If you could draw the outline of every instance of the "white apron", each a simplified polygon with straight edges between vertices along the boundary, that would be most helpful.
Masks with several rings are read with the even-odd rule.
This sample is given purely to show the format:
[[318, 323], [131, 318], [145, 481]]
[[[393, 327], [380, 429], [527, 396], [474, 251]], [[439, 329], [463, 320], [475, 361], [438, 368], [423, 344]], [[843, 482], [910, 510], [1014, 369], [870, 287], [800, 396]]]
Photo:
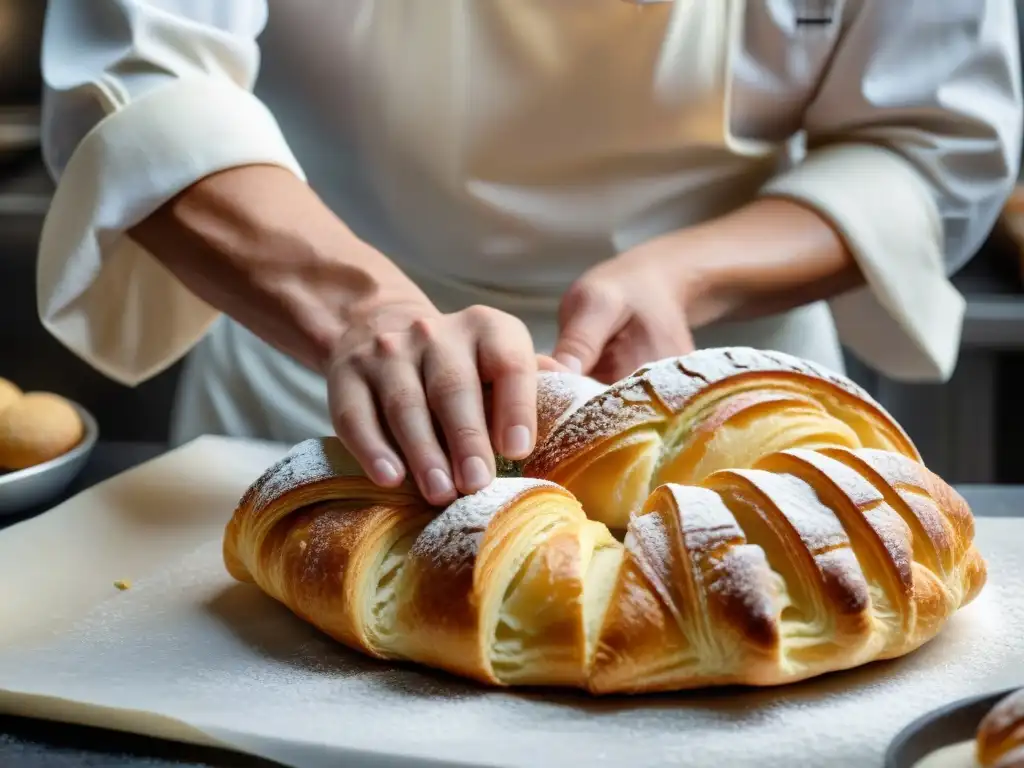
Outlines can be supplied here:
[[[515, 314], [528, 323], [539, 351], [550, 352], [557, 337], [557, 305], [562, 292], [588, 268], [646, 239], [720, 215], [747, 202], [787, 159], [787, 140], [798, 123], [801, 104], [788, 98], [784, 82], [772, 100], [743, 98], [744, 78], [758, 76], [726, 54], [758, 44], [741, 40], [743, 3], [682, 0], [637, 5], [623, 0], [345, 0], [276, 0], [262, 41], [263, 69], [257, 92], [275, 113], [314, 187], [351, 228], [398, 263], [444, 312], [482, 303]], [[172, 439], [178, 443], [210, 431], [293, 442], [330, 431], [323, 378], [273, 350], [229, 319], [221, 319], [186, 362], [173, 420]], [[821, 302], [781, 316], [703, 329], [695, 335], [700, 346], [741, 344], [778, 349], [842, 370], [840, 346], [829, 308]], [[807, 61], [788, 70], [809, 81], [826, 61], [829, 31], [800, 50]]]

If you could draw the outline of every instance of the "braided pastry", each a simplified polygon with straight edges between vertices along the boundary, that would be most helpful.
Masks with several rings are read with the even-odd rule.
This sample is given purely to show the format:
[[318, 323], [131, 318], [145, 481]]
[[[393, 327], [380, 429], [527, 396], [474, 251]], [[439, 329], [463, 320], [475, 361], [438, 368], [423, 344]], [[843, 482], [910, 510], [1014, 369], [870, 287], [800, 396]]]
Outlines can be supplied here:
[[224, 562], [233, 577], [256, 585], [341, 643], [378, 658], [410, 660], [494, 685], [572, 686], [598, 693], [664, 691], [726, 684], [777, 685], [906, 654], [935, 636], [949, 616], [976, 596], [985, 582], [985, 563], [973, 545], [973, 518], [963, 498], [924, 467], [910, 439], [885, 411], [851, 381], [786, 355], [737, 348], [701, 351], [647, 367], [608, 389], [593, 387], [577, 398], [572, 379], [547, 374], [540, 381], [541, 446], [522, 466], [524, 477], [507, 477], [441, 511], [428, 507], [412, 485], [386, 490], [373, 485], [333, 437], [303, 442], [249, 487], [224, 533]]

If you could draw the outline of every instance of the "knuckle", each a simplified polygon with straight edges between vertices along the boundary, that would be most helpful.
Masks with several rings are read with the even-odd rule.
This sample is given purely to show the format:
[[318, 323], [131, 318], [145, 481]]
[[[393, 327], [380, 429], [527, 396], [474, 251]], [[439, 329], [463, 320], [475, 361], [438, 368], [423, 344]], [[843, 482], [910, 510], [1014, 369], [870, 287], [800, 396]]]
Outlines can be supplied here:
[[381, 404], [384, 411], [390, 418], [400, 418], [419, 407], [420, 403], [416, 393], [410, 388], [399, 388], [385, 394], [381, 397]]
[[338, 371], [340, 372], [344, 369], [353, 372], [362, 377], [367, 376], [373, 368], [375, 358], [373, 349], [369, 347], [365, 347], [352, 353], [344, 360], [338, 362]]
[[532, 355], [521, 349], [510, 347], [504, 347], [493, 350], [481, 350], [481, 364], [494, 374], [504, 376], [525, 375], [531, 371], [531, 365]]
[[436, 335], [435, 325], [430, 319], [421, 317], [413, 321], [410, 326], [410, 330], [416, 338], [425, 341], [434, 339]]
[[373, 347], [373, 354], [378, 357], [383, 358], [394, 358], [401, 354], [403, 346], [401, 336], [396, 333], [382, 333], [374, 336]]
[[482, 305], [473, 305], [466, 308], [462, 313], [465, 318], [475, 325], [480, 325], [487, 324], [493, 321], [498, 312], [492, 308]]
[[447, 399], [464, 393], [468, 388], [469, 377], [463, 371], [455, 369], [447, 369], [436, 373], [427, 380], [427, 396], [432, 399]]
[[360, 440], [366, 424], [365, 415], [360, 412], [359, 409], [352, 407], [342, 407], [335, 412], [332, 421], [339, 435], [347, 440], [357, 441]]
[[506, 315], [503, 319], [502, 332], [519, 346], [525, 347], [528, 346], [532, 348], [532, 337], [529, 328], [522, 319], [513, 315]]
[[469, 425], [459, 425], [450, 430], [451, 438], [456, 442], [463, 444], [477, 444], [488, 438], [485, 432], [480, 428]]

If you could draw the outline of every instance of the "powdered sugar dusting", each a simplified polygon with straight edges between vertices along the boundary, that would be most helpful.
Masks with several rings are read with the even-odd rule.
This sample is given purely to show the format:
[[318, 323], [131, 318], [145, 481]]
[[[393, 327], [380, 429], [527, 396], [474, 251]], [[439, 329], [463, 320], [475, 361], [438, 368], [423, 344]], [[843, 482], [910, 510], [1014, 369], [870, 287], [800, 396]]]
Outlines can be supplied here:
[[607, 389], [604, 385], [592, 378], [573, 374], [557, 372], [541, 372], [538, 377], [537, 405], [538, 415], [538, 445], [542, 445], [548, 436], [567, 418], [586, 403]]
[[745, 540], [744, 534], [731, 512], [718, 494], [704, 488], [670, 485], [682, 517], [684, 540], [689, 551], [707, 551], [729, 543], [738, 543]]
[[455, 566], [474, 561], [487, 528], [494, 516], [501, 510], [529, 491], [545, 487], [561, 490], [559, 486], [543, 480], [527, 478], [498, 478], [485, 488], [473, 494], [458, 499], [427, 525], [416, 540], [410, 550], [410, 557], [425, 558], [437, 564]]
[[[918, 522], [936, 554], [939, 564], [948, 564], [949, 557], [953, 550], [953, 544], [949, 526], [942, 511], [923, 487], [923, 466], [900, 454], [872, 449], [858, 449], [852, 453], [869, 465], [899, 496], [907, 509]], [[916, 489], [916, 493], [908, 489]], [[943, 577], [950, 576], [944, 573]]]
[[[525, 469], [528, 476], [549, 477], [560, 464], [610, 438], [644, 424], [659, 424], [671, 415], [683, 412], [688, 403], [708, 388], [731, 377], [748, 373], [790, 373], [818, 379], [864, 401], [866, 407], [873, 408], [911, 446], [910, 440], [891, 416], [865, 391], [851, 380], [822, 366], [783, 353], [743, 347], [701, 349], [684, 356], [662, 360], [642, 368], [608, 388], [603, 395], [591, 398], [583, 405], [563, 418], [550, 432], [548, 438], [530, 459]], [[658, 405], [650, 403], [652, 393]]]
[[655, 423], [663, 417], [661, 411], [654, 407], [640, 383], [635, 383], [628, 387], [614, 387], [602, 393], [568, 416], [552, 433], [544, 445], [528, 460], [523, 470], [531, 477], [548, 477], [562, 462], [579, 453], [586, 446], [593, 445], [646, 423]]
[[580, 695], [489, 690], [426, 670], [373, 661], [345, 651], [250, 586], [233, 584], [223, 571], [218, 542], [211, 542], [167, 571], [113, 596], [78, 626], [32, 648], [0, 651], [0, 687], [123, 709], [139, 709], [182, 720], [236, 746], [294, 766], [315, 766], [431, 760], [448, 765], [481, 765], [509, 768], [586, 763], [591, 768], [667, 768], [684, 764], [696, 768], [792, 768], [793, 764], [850, 768], [879, 765], [888, 742], [912, 719], [954, 700], [1024, 683], [1020, 660], [1024, 654], [1024, 523], [1019, 520], [981, 519], [978, 545], [990, 560], [992, 579], [977, 601], [955, 616], [939, 638], [904, 659], [778, 689], [746, 690], [593, 701]]
[[672, 610], [678, 612], [668, 587], [673, 581], [673, 564], [676, 559], [672, 550], [672, 540], [667, 526], [662, 516], [663, 512], [656, 511], [636, 516], [631, 519], [625, 546], [637, 565]]
[[736, 469], [729, 472], [746, 478], [770, 499], [778, 512], [769, 507], [768, 514], [781, 514], [799, 536], [804, 545], [812, 554], [849, 546], [849, 538], [833, 511], [823, 504], [812, 487], [794, 476], [776, 474], [760, 470]]
[[[732, 513], [717, 493], [703, 488], [668, 485], [675, 497], [682, 521], [685, 546], [694, 565], [694, 576], [696, 589], [705, 591], [707, 602], [720, 601], [728, 618], [741, 623], [737, 629], [745, 636], [766, 647], [775, 647], [778, 639], [777, 618], [781, 610], [778, 585], [782, 579], [771, 570], [761, 546], [747, 544], [745, 535]], [[706, 631], [711, 638], [721, 634], [721, 627], [714, 627], [715, 617], [705, 616]]]
[[872, 529], [885, 550], [883, 557], [894, 564], [902, 584], [909, 590], [913, 586], [913, 538], [910, 529], [899, 514], [886, 503], [880, 491], [854, 470], [842, 463], [820, 453], [799, 449], [782, 452], [815, 467], [828, 476], [829, 480], [847, 497], [858, 513]]
[[[286, 494], [299, 488], [338, 478], [356, 478], [365, 476], [360, 466], [336, 437], [322, 437], [309, 439], [297, 444], [279, 461], [270, 467], [252, 484], [243, 497], [240, 507], [248, 507], [257, 512]], [[392, 490], [396, 494], [411, 494], [416, 493], [408, 486]]]
[[651, 366], [644, 372], [643, 377], [668, 413], [678, 413], [688, 401], [707, 386], [708, 382], [699, 377], [691, 375], [680, 368], [680, 362], [687, 358], [683, 357], [663, 360]]

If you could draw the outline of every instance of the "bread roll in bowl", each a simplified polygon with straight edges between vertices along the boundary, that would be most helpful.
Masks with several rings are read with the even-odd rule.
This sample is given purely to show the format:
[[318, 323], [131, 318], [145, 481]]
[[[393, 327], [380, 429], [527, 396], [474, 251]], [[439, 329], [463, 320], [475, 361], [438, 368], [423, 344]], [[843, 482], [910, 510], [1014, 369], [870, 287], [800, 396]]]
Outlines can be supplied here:
[[29, 468], [54, 459], [68, 452], [80, 442], [84, 434], [84, 427], [80, 415], [71, 403], [54, 393], [32, 392], [17, 399], [6, 408], [0, 411], [0, 467], [13, 470]]
[[242, 498], [224, 534], [224, 559], [231, 576], [254, 584], [333, 638], [370, 656], [416, 662], [497, 686], [532, 685], [579, 687], [596, 694], [668, 691], [729, 684], [778, 685], [909, 653], [936, 635], [955, 611], [975, 598], [986, 581], [985, 563], [973, 544], [973, 516], [961, 496], [923, 466], [911, 440], [887, 413], [849, 380], [788, 356], [746, 349], [706, 350], [648, 367], [610, 388], [548, 373], [540, 378], [541, 445], [522, 466], [527, 477], [501, 477], [486, 489], [442, 509], [430, 508], [410, 483], [389, 491], [372, 485], [334, 437], [305, 441], [262, 475]]
[[14, 383], [6, 379], [0, 378], [0, 413], [23, 396], [22, 390]]
[[978, 728], [976, 740], [976, 758], [980, 768], [1024, 768], [1024, 688], [1004, 697], [983, 719]]

